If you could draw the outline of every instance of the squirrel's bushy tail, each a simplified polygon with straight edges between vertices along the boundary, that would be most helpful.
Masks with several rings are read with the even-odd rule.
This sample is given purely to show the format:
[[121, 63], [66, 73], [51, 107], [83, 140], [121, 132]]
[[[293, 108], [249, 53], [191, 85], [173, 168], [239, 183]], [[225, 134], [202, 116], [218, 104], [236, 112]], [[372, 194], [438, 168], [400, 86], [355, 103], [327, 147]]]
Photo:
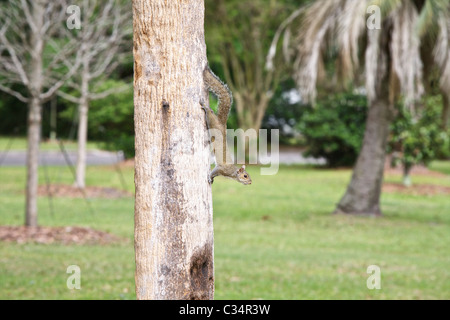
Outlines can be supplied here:
[[206, 66], [203, 73], [204, 81], [208, 88], [217, 96], [219, 103], [218, 108], [217, 117], [220, 123], [226, 127], [226, 124], [233, 100], [231, 92], [226, 84], [223, 83], [211, 70], [208, 65]]

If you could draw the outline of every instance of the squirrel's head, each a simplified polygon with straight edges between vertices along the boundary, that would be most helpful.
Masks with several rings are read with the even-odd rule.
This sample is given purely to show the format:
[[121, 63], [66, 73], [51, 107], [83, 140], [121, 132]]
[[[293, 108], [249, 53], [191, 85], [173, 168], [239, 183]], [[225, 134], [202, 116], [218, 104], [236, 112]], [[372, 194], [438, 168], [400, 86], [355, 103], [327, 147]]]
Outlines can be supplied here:
[[238, 169], [237, 174], [237, 178], [239, 182], [245, 185], [248, 185], [252, 183], [252, 181], [249, 174], [245, 171], [245, 165], [242, 165], [242, 167]]

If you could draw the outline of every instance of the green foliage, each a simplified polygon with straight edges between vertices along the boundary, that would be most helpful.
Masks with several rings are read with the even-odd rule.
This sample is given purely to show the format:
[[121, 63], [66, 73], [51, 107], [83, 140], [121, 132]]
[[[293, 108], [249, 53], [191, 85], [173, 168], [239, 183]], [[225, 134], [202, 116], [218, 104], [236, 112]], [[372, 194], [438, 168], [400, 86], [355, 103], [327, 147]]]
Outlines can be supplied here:
[[276, 89], [273, 97], [269, 103], [269, 105], [262, 123], [262, 128], [270, 130], [273, 129], [279, 129], [279, 134], [280, 144], [287, 145], [300, 145], [303, 143], [302, 138], [298, 129], [298, 121], [302, 118], [304, 111], [308, 108], [303, 104], [301, 102], [300, 97], [296, 95], [295, 85], [292, 79], [289, 79], [280, 83]]
[[[367, 104], [366, 97], [361, 95], [343, 94], [337, 94], [318, 101], [317, 106], [313, 108], [309, 107], [302, 117], [298, 126], [305, 139], [305, 143], [308, 148], [307, 155], [326, 158], [330, 167], [343, 166], [350, 166], [354, 164], [360, 150], [364, 133]], [[396, 154], [395, 161], [401, 163], [404, 167], [409, 168], [417, 164], [427, 165], [432, 160], [450, 157], [450, 130], [443, 131], [441, 125], [442, 100], [440, 95], [425, 98], [425, 106], [414, 118], [408, 110], [399, 106], [398, 114], [391, 127], [391, 135], [388, 146], [387, 152]]]
[[328, 166], [332, 167], [343, 166], [351, 166], [355, 162], [361, 147], [364, 133], [367, 110], [367, 101], [365, 96], [346, 93], [332, 95], [322, 100], [318, 101], [316, 107], [308, 107], [303, 116], [298, 126], [304, 138], [308, 149], [306, 155], [316, 157], [324, 157], [327, 161]]
[[14, 97], [0, 91], [0, 134], [7, 135], [26, 134], [27, 112], [27, 105]]
[[[134, 115], [133, 92], [131, 88], [123, 92], [118, 92], [100, 100], [92, 101], [89, 113], [89, 130], [93, 139], [105, 141], [105, 148], [113, 150], [122, 150], [126, 157], [134, 157]], [[120, 87], [126, 84], [122, 81], [108, 80], [103, 83], [101, 90], [107, 90], [113, 87]]]
[[[88, 119], [88, 138], [105, 142], [105, 148], [112, 150], [122, 150], [126, 157], [134, 157], [134, 116], [133, 91], [131, 87], [124, 91], [119, 91], [102, 99], [90, 101], [90, 105]], [[120, 88], [127, 84], [123, 80], [104, 80], [96, 91], [101, 92], [115, 88]], [[66, 118], [72, 118], [74, 109], [78, 107], [73, 104], [61, 115]]]
[[[231, 116], [237, 118], [228, 123], [231, 127], [235, 123], [244, 129], [261, 127], [261, 119], [268, 105], [267, 97], [276, 89], [278, 82], [288, 77], [287, 66], [281, 54], [275, 56], [276, 69], [270, 70], [265, 67], [267, 54], [271, 45], [274, 36], [281, 23], [293, 12], [302, 1], [287, 0], [275, 1], [257, 0], [253, 1], [221, 0], [206, 0], [205, 5], [205, 36], [208, 49], [208, 62], [216, 74], [227, 83], [232, 90], [235, 98], [235, 106], [232, 110]], [[235, 112], [238, 107], [241, 112]]]
[[424, 108], [418, 112], [417, 116], [412, 116], [410, 112], [399, 106], [399, 112], [392, 126], [391, 133], [391, 138], [389, 144], [388, 151], [396, 153], [395, 162], [399, 162], [406, 168], [410, 168], [417, 164], [422, 164], [426, 165], [431, 161], [440, 158], [450, 157], [450, 130], [444, 131], [441, 125], [441, 118], [442, 100], [440, 95], [426, 98]]
[[250, 1], [234, 0], [205, 0], [205, 35], [208, 48], [208, 61], [212, 64], [222, 65], [228, 54], [233, 50], [240, 61], [235, 61], [243, 68], [253, 64], [263, 67], [266, 54], [275, 33], [282, 21], [296, 8], [306, 1], [290, 0], [279, 0], [275, 1], [257, 0]]

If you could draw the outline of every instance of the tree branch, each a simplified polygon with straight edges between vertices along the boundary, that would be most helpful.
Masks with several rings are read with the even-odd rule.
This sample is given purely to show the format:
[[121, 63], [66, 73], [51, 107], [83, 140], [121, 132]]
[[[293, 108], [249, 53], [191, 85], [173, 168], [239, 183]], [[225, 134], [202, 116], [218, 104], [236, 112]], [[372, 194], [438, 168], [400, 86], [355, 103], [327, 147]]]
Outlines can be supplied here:
[[31, 14], [29, 6], [26, 0], [21, 0], [21, 3], [22, 9], [25, 15], [27, 23], [31, 29], [33, 33], [37, 33], [41, 31], [39, 30], [38, 30], [33, 18], [32, 14]]
[[64, 99], [76, 104], [78, 104], [80, 103], [80, 99], [79, 97], [75, 97], [60, 90], [56, 94]]
[[78, 68], [81, 62], [80, 56], [78, 53], [76, 59], [75, 57], [75, 62], [71, 67], [64, 77], [60, 78], [61, 79], [55, 82], [47, 91], [40, 94], [40, 99], [44, 102], [45, 102], [51, 99], [56, 92], [61, 88], [68, 79], [74, 75]]
[[0, 40], [8, 52], [14, 65], [19, 76], [24, 85], [27, 86], [29, 85], [29, 81], [27, 76], [24, 70], [24, 68], [18, 57], [14, 48], [5, 37], [6, 30], [7, 30], [9, 25], [9, 21], [7, 21], [4, 25], [0, 31]]
[[0, 84], [0, 90], [15, 97], [19, 100], [25, 103], [27, 103], [29, 102], [29, 98], [24, 97], [21, 93], [18, 92]]
[[110, 95], [114, 93], [120, 93], [130, 89], [131, 88], [131, 84], [127, 84], [119, 87], [111, 88], [102, 92], [96, 93], [90, 93], [89, 95], [89, 99], [92, 100], [97, 100], [105, 98]]

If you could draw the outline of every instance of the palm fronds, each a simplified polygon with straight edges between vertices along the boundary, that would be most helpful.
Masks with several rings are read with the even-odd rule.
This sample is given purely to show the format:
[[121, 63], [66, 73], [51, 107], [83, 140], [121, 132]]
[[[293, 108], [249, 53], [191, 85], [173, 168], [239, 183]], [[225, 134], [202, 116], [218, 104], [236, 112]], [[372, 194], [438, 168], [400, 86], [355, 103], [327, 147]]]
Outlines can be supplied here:
[[[365, 83], [369, 99], [374, 96], [379, 62], [379, 35], [384, 32], [391, 32], [390, 49], [391, 71], [400, 86], [392, 86], [393, 95], [402, 94], [406, 106], [413, 112], [415, 103], [424, 94], [423, 77], [423, 65], [420, 54], [422, 38], [437, 33], [434, 50], [434, 59], [441, 71], [441, 86], [450, 92], [450, 56], [449, 52], [450, 18], [450, 2], [446, 0], [426, 0], [421, 7], [413, 0], [317, 0], [308, 6], [298, 9], [281, 25], [272, 44], [266, 66], [272, 67], [271, 62], [275, 53], [276, 46], [284, 31], [289, 30], [289, 26], [296, 18], [302, 21], [295, 37], [289, 37], [290, 45], [283, 44], [285, 57], [294, 56], [293, 77], [304, 100], [313, 102], [317, 94], [318, 73], [323, 64], [325, 49], [337, 50], [337, 59], [336, 70], [342, 81], [353, 80], [357, 73], [365, 72]], [[367, 8], [372, 5], [376, 5], [380, 8], [382, 24], [381, 30], [367, 28], [366, 21], [368, 16]], [[364, 55], [364, 64], [359, 63]], [[387, 25], [391, 31], [383, 30]]]

